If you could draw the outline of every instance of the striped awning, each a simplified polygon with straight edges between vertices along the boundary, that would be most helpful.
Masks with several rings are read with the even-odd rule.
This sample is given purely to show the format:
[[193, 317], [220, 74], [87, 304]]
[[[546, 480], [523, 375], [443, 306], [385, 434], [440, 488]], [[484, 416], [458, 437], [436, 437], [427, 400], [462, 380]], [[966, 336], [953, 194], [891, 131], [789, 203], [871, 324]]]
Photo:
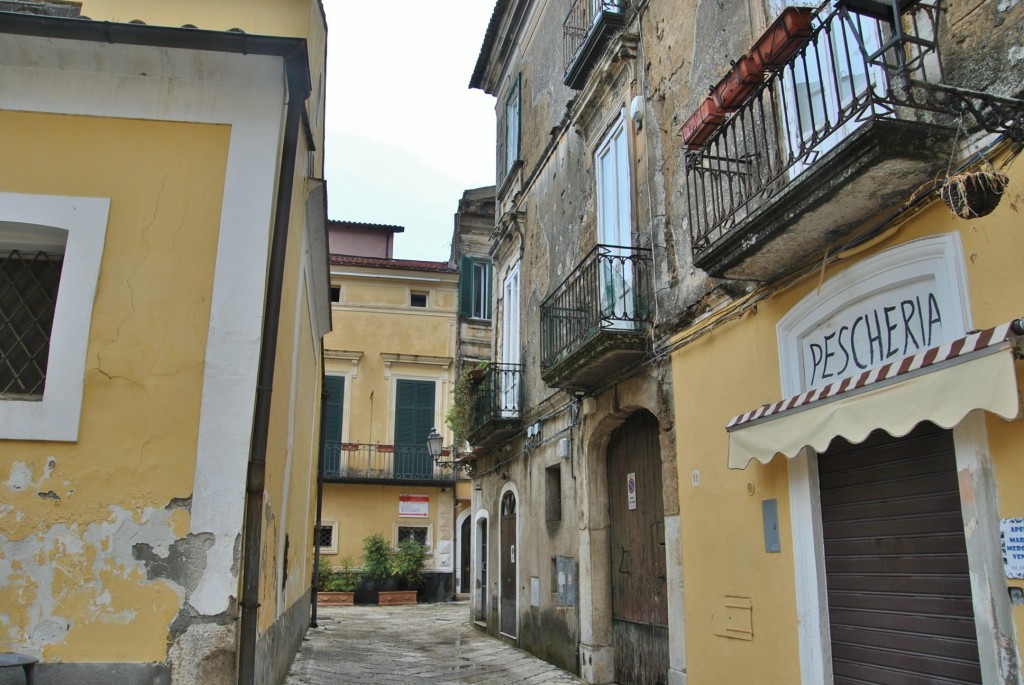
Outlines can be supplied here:
[[1024, 319], [967, 335], [951, 342], [771, 404], [767, 404], [733, 418], [726, 427], [729, 432], [729, 469], [743, 469], [754, 459], [765, 464], [778, 454], [794, 458], [805, 446], [823, 452], [835, 437], [842, 437], [854, 443], [862, 442], [873, 430], [881, 429], [896, 437], [904, 435], [925, 419], [949, 429], [975, 409], [984, 409], [1010, 420], [1018, 415], [1020, 405], [1014, 368], [1014, 352], [1019, 334], [1024, 333]]

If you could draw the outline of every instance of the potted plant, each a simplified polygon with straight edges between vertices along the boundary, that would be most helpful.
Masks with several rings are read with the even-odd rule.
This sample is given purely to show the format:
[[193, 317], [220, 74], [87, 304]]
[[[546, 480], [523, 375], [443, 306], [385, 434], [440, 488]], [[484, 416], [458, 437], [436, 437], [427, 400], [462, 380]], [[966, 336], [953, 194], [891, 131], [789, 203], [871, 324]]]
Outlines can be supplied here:
[[375, 589], [381, 590], [391, 575], [391, 562], [392, 550], [390, 545], [380, 533], [363, 538], [363, 575], [375, 585]]
[[[325, 583], [321, 583], [322, 590], [318, 595], [318, 604], [325, 605], [350, 606], [354, 604], [354, 595], [361, 579], [359, 573], [352, 568], [352, 560], [347, 557], [342, 560], [341, 570], [333, 571], [328, 562], [327, 569], [331, 572]], [[323, 565], [326, 560], [322, 560], [318, 576], [322, 578], [323, 570]]]
[[1004, 174], [993, 169], [989, 164], [980, 169], [965, 171], [944, 177], [939, 186], [939, 196], [955, 215], [965, 219], [978, 218], [991, 213], [998, 205], [1010, 179]]

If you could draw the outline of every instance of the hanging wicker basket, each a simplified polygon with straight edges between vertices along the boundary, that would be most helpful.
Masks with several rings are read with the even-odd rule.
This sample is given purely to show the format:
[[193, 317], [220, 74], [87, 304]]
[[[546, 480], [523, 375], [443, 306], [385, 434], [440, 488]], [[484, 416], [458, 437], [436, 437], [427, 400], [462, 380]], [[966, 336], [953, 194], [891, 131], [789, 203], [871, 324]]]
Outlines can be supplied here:
[[998, 205], [1010, 179], [1006, 175], [999, 172], [983, 170], [958, 174], [945, 179], [939, 189], [940, 197], [953, 213], [962, 218], [967, 219], [982, 217], [991, 213]]

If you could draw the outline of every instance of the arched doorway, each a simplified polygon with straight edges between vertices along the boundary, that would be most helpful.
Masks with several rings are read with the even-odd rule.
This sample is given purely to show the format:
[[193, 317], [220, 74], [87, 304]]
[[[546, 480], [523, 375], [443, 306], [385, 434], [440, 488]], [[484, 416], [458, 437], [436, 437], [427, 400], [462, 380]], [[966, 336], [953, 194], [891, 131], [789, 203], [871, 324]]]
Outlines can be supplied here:
[[610, 520], [610, 561], [615, 682], [621, 685], [653, 685], [667, 682], [669, 663], [668, 600], [667, 595], [665, 529], [659, 433], [659, 422], [650, 412], [641, 411], [633, 414], [610, 437], [607, 454], [608, 497]]
[[502, 497], [500, 511], [500, 606], [500, 632], [508, 637], [517, 638], [517, 595], [516, 591], [517, 575], [517, 504], [515, 494], [509, 490]]

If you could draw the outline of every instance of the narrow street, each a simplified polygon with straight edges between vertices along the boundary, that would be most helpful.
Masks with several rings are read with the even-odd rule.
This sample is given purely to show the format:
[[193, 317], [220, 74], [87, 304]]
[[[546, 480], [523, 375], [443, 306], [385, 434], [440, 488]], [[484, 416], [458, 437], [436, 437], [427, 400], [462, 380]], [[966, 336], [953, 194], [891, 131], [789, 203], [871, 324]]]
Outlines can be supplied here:
[[375, 685], [402, 685], [414, 683], [515, 685], [519, 684], [542, 685], [582, 683], [575, 676], [481, 632], [470, 624], [468, 602], [455, 602], [399, 607], [360, 606], [348, 607], [320, 607], [318, 614], [318, 628], [309, 630], [286, 680], [286, 685], [342, 685], [371, 683]]

